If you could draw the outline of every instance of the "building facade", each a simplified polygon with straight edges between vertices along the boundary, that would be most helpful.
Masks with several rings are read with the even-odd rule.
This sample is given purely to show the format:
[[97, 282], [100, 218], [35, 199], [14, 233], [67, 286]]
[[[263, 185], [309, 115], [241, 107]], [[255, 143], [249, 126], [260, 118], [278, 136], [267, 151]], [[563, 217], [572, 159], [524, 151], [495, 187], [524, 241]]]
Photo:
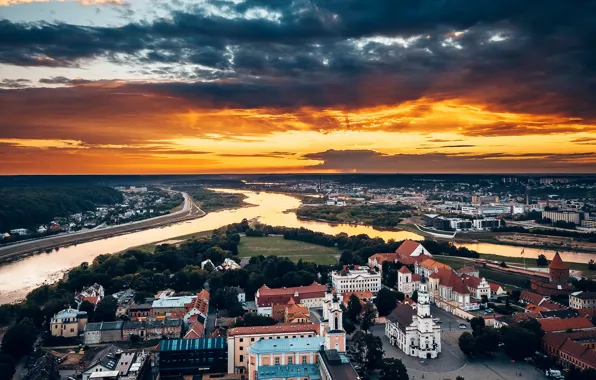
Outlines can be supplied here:
[[415, 273], [413, 273], [405, 266], [404, 266], [398, 270], [397, 285], [396, 285], [399, 292], [401, 292], [408, 296], [412, 296], [413, 292], [418, 290], [421, 278], [421, 276]]
[[441, 351], [441, 327], [434, 322], [430, 310], [431, 297], [426, 281], [422, 278], [418, 292], [418, 301], [416, 305], [412, 306], [402, 303], [387, 317], [387, 321], [385, 327], [385, 335], [388, 337], [391, 344], [399, 348], [408, 355], [424, 359], [436, 358]]
[[370, 291], [375, 296], [381, 288], [381, 275], [377, 272], [372, 270], [366, 266], [354, 266], [354, 269], [350, 269], [346, 266], [341, 270], [332, 272], [332, 285], [334, 290], [338, 293]]
[[68, 309], [63, 310], [54, 315], [50, 322], [50, 329], [52, 336], [69, 338], [76, 337], [83, 332], [88, 320], [87, 312], [75, 310], [77, 309], [68, 308]]
[[574, 309], [596, 308], [596, 292], [575, 292], [570, 294], [569, 299], [569, 306]]
[[255, 293], [255, 302], [258, 314], [268, 316], [272, 316], [272, 306], [277, 305], [287, 305], [293, 297], [295, 303], [302, 304], [309, 308], [317, 308], [322, 307], [325, 294], [326, 286], [313, 282], [311, 285], [298, 287], [284, 288], [270, 288], [264, 285]]

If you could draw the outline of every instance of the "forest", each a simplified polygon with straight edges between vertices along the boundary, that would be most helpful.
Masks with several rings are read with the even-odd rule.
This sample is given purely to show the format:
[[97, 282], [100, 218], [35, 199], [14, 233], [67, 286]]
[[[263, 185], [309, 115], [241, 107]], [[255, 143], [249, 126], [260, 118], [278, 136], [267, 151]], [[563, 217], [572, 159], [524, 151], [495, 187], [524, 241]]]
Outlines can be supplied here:
[[392, 205], [362, 205], [304, 207], [299, 208], [296, 212], [297, 217], [312, 219], [320, 219], [332, 222], [345, 223], [353, 223], [364, 224], [381, 227], [396, 227], [403, 219], [412, 216], [405, 211], [412, 209], [410, 207], [399, 203]]
[[107, 205], [121, 202], [123, 198], [121, 193], [111, 187], [91, 185], [74, 185], [76, 186], [52, 187], [39, 186], [21, 187], [10, 187], [0, 188], [0, 232], [6, 232], [11, 229], [20, 228], [36, 228], [41, 224], [47, 223], [56, 217], [93, 210], [100, 205]]

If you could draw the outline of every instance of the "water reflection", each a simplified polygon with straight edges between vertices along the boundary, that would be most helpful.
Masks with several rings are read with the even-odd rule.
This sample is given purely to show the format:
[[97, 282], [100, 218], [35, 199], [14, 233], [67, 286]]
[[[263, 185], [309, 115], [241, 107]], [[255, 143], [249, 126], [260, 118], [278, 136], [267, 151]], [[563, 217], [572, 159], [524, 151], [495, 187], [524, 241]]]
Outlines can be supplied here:
[[[333, 234], [344, 232], [350, 235], [367, 234], [372, 237], [400, 240], [407, 239], [421, 239], [420, 235], [405, 231], [379, 231], [367, 226], [347, 225], [343, 224], [333, 225], [321, 222], [299, 220], [293, 212], [284, 213], [284, 211], [297, 208], [301, 203], [298, 199], [282, 194], [233, 190], [218, 190], [223, 192], [240, 193], [247, 195], [246, 202], [255, 206], [234, 210], [227, 210], [211, 213], [202, 218], [159, 228], [151, 229], [63, 248], [48, 254], [37, 255], [0, 267], [0, 303], [8, 303], [22, 298], [32, 289], [46, 283], [51, 283], [61, 278], [64, 272], [84, 262], [92, 262], [94, 258], [101, 254], [118, 252], [128, 248], [207, 230], [215, 229], [228, 224], [238, 222], [245, 218], [249, 219], [258, 218], [263, 223], [276, 226], [301, 227], [324, 233]], [[492, 253], [505, 256], [519, 256], [522, 249], [518, 247], [479, 243], [462, 245], [483, 253]], [[593, 256], [589, 254], [560, 251], [563, 261], [586, 262]], [[543, 253], [550, 258], [555, 252], [525, 248], [525, 257], [534, 258]]]

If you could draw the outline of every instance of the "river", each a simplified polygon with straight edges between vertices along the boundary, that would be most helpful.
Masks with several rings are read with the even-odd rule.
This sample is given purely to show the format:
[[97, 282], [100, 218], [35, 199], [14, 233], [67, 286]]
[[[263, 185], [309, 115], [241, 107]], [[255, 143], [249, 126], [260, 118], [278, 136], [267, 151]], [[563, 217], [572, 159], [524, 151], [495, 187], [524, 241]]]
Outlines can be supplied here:
[[[386, 240], [423, 239], [420, 235], [406, 231], [380, 231], [368, 226], [339, 224], [333, 225], [324, 222], [299, 220], [293, 212], [283, 212], [300, 206], [300, 200], [284, 194], [223, 189], [218, 191], [233, 193], [241, 193], [247, 196], [245, 202], [254, 206], [233, 210], [226, 210], [210, 213], [201, 218], [167, 226], [150, 229], [62, 248], [47, 254], [34, 255], [0, 267], [0, 304], [10, 303], [23, 298], [31, 290], [46, 283], [52, 283], [60, 279], [68, 269], [79, 265], [83, 262], [92, 262], [94, 258], [101, 254], [118, 252], [131, 247], [162, 241], [180, 236], [213, 229], [233, 223], [239, 222], [244, 218], [250, 219], [258, 218], [261, 223], [277, 226], [299, 227], [330, 234], [344, 232], [350, 235], [365, 234], [374, 237], [378, 236]], [[480, 252], [520, 257], [521, 247], [480, 243], [475, 244], [457, 244]], [[593, 257], [591, 254], [560, 251], [563, 261], [587, 262]], [[543, 252], [549, 259], [554, 255], [554, 251], [545, 251], [525, 247], [525, 257], [534, 258]]]

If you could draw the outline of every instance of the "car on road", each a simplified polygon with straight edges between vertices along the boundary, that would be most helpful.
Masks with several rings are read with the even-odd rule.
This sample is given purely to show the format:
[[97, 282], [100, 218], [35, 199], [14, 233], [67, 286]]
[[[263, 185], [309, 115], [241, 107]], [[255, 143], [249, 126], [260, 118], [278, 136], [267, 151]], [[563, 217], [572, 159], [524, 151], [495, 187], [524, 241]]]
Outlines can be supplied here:
[[433, 318], [433, 322], [437, 324], [441, 324], [443, 322], [438, 318]]
[[426, 364], [425, 360], [420, 360], [420, 364], [423, 366], [427, 365]]
[[462, 323], [462, 324], [459, 325], [459, 328], [462, 329], [467, 329], [467, 325]]

